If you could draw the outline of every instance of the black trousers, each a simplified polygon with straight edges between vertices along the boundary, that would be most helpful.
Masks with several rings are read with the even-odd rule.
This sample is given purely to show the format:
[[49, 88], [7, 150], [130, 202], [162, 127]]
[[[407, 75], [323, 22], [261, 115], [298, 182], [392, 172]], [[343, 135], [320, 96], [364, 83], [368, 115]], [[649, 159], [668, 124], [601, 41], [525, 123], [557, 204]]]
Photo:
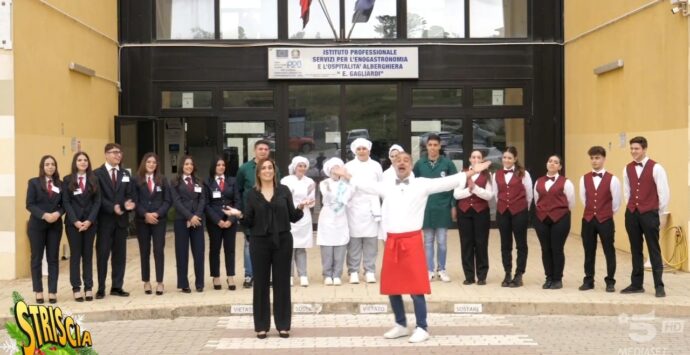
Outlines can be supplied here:
[[512, 260], [513, 238], [514, 235], [517, 251], [516, 270], [516, 274], [525, 274], [526, 263], [528, 252], [527, 236], [528, 216], [528, 210], [526, 209], [514, 215], [508, 210], [503, 213], [496, 213], [498, 227], [501, 240], [501, 253], [504, 270], [507, 274], [512, 272]]
[[602, 223], [595, 218], [588, 222], [582, 218], [582, 228], [581, 233], [583, 246], [585, 255], [584, 266], [585, 276], [584, 283], [594, 283], [596, 253], [597, 247], [597, 235], [601, 240], [602, 246], [605, 256], [607, 267], [607, 275], [605, 279], [606, 285], [615, 284], [616, 258], [614, 243], [615, 239], [615, 224], [612, 218]]
[[125, 270], [126, 256], [126, 245], [127, 229], [115, 225], [103, 226], [99, 223], [96, 241], [97, 262], [98, 286], [98, 291], [105, 291], [106, 277], [108, 270], [108, 261], [111, 257], [111, 276], [112, 280], [111, 289], [121, 289], [123, 286]]
[[42, 275], [42, 262], [45, 250], [48, 267], [48, 293], [57, 293], [57, 287], [59, 272], [59, 247], [63, 228], [62, 217], [55, 222], [50, 224], [40, 221], [36, 221], [30, 220], [27, 232], [30, 243], [31, 259], [30, 263], [31, 267], [32, 281], [33, 291], [38, 293], [43, 292]]
[[278, 331], [291, 330], [291, 294], [290, 281], [291, 263], [293, 248], [293, 239], [290, 232], [282, 232], [280, 236], [280, 244], [276, 247], [270, 237], [252, 236], [250, 247], [251, 260], [253, 269], [254, 282], [253, 293], [253, 311], [255, 332], [266, 331], [270, 330], [270, 279], [272, 273], [273, 295], [273, 306], [274, 322]]
[[543, 222], [535, 217], [534, 225], [542, 250], [542, 262], [544, 267], [546, 279], [555, 282], [562, 280], [565, 261], [564, 248], [565, 242], [570, 231], [571, 223], [571, 219], [570, 212], [569, 212], [558, 221], [554, 223], [548, 216]]
[[220, 251], [222, 246], [224, 253], [224, 260], [226, 272], [226, 276], [235, 276], [235, 251], [237, 224], [234, 223], [230, 228], [222, 229], [215, 224], [209, 222], [207, 226], [209, 237], [209, 260], [211, 277], [220, 277]]
[[164, 274], [164, 255], [166, 231], [166, 220], [162, 217], [157, 225], [148, 224], [143, 220], [137, 220], [136, 224], [137, 232], [137, 236], [140, 252], [142, 282], [150, 282], [150, 256], [153, 245], [153, 250], [156, 278], [156, 282], [162, 283]]
[[655, 288], [657, 287], [664, 286], [662, 279], [663, 269], [663, 263], [661, 255], [659, 237], [659, 228], [660, 224], [658, 210], [654, 210], [645, 213], [631, 212], [626, 208], [625, 219], [626, 229], [630, 243], [632, 258], [632, 265], [631, 284], [636, 287], [642, 287], [644, 279], [643, 237], [646, 242], [652, 267], [654, 283]]
[[195, 288], [204, 288], [204, 265], [205, 241], [203, 223], [201, 227], [191, 228], [186, 227], [187, 220], [175, 220], [174, 225], [175, 245], [175, 249], [177, 269], [177, 288], [181, 289], [185, 288], [189, 288], [188, 274], [189, 254], [190, 247], [191, 247], [195, 277]]
[[466, 213], [458, 209], [457, 220], [460, 235], [462, 266], [466, 280], [475, 280], [475, 272], [477, 280], [486, 280], [489, 268], [488, 245], [490, 222], [490, 212], [488, 208], [480, 213], [471, 208]]
[[66, 227], [66, 232], [70, 248], [70, 281], [73, 292], [80, 292], [83, 278], [84, 291], [91, 291], [93, 287], [93, 253], [96, 230], [97, 227], [93, 225], [85, 231], [80, 232], [72, 225], [67, 224]]

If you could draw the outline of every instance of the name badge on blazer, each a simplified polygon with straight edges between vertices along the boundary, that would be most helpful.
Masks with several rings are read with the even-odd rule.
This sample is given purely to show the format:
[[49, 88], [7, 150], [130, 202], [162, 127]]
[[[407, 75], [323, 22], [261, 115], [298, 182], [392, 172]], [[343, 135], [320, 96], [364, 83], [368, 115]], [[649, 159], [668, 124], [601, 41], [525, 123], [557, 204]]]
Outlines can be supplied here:
[[221, 192], [219, 191], [213, 191], [212, 196], [212, 198], [217, 199], [217, 198], [221, 198]]
[[446, 176], [446, 172], [445, 171], [441, 171], [440, 173], [440, 177], [445, 177]]
[[130, 179], [128, 175], [124, 175], [122, 179], [122, 182], [130, 182]]
[[156, 186], [156, 192], [162, 192], [162, 188], [160, 186]]
[[194, 188], [194, 192], [197, 193], [201, 193], [202, 191], [202, 187], [197, 185]]
[[60, 188], [56, 186], [52, 186], [51, 190], [56, 193], [60, 193]]
[[75, 197], [77, 195], [81, 195], [83, 193], [81, 189], [82, 188], [77, 188], [74, 192]]

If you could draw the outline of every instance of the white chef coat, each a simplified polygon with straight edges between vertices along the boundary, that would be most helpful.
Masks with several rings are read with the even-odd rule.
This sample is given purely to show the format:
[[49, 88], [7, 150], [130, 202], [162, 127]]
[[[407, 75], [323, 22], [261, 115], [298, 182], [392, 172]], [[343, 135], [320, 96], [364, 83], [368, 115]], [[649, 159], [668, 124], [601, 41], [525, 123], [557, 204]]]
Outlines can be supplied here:
[[350, 237], [347, 214], [347, 206], [351, 201], [354, 192], [354, 188], [351, 184], [344, 180], [334, 180], [329, 178], [320, 182], [319, 187], [322, 198], [322, 207], [319, 213], [317, 235], [317, 245], [328, 246], [340, 246], [348, 244]]
[[[312, 217], [310, 208], [314, 206], [313, 202], [311, 205], [305, 205], [303, 208], [304, 215], [300, 220], [295, 223], [291, 223], [291, 233], [293, 237], [293, 248], [311, 248], [313, 245], [313, 234]], [[281, 183], [290, 189], [293, 199], [294, 206], [296, 206], [303, 201], [308, 199], [315, 200], [315, 183], [311, 178], [304, 176], [300, 179], [294, 175], [288, 175], [281, 179]]]
[[[377, 237], [379, 233], [379, 224], [381, 212], [381, 207], [378, 195], [356, 189], [347, 208], [347, 213], [350, 235], [352, 238], [371, 237]], [[371, 159], [363, 162], [356, 158], [344, 165], [347, 171], [354, 177], [374, 183], [381, 182], [383, 174], [382, 169], [380, 164]]]

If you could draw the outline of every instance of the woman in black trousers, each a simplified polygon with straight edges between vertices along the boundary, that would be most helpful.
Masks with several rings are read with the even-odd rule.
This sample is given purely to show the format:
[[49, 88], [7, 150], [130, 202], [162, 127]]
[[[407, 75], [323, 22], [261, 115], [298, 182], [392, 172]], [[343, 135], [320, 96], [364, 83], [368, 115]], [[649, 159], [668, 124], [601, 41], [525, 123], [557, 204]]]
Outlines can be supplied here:
[[562, 289], [562, 279], [565, 262], [564, 245], [570, 231], [571, 223], [571, 216], [570, 211], [575, 205], [574, 187], [571, 181], [558, 173], [562, 167], [562, 159], [557, 155], [551, 155], [546, 163], [547, 175], [537, 179], [534, 190], [534, 195], [537, 217], [533, 223], [542, 249], [542, 258], [546, 279], [542, 289]]
[[[71, 174], [65, 177], [63, 183], [63, 205], [66, 212], [65, 227], [70, 249], [70, 279], [75, 301], [80, 302], [93, 300], [93, 255], [97, 218], [101, 203], [101, 197], [98, 179], [92, 171], [89, 155], [83, 152], [78, 152], [73, 157], [71, 168]], [[85, 295], [81, 291], [82, 278], [83, 282]]]
[[220, 251], [222, 246], [224, 253], [224, 260], [228, 289], [235, 290], [236, 286], [234, 281], [235, 269], [235, 241], [237, 226], [237, 217], [227, 216], [224, 212], [225, 207], [237, 207], [239, 202], [239, 193], [235, 178], [227, 175], [227, 164], [222, 156], [216, 156], [210, 166], [209, 178], [205, 181], [207, 228], [210, 240], [209, 255], [210, 273], [213, 280], [213, 286], [216, 291], [222, 288], [220, 281]]
[[[489, 267], [488, 246], [490, 222], [490, 210], [488, 201], [493, 198], [493, 187], [490, 173], [486, 170], [467, 179], [467, 185], [463, 188], [455, 188], [454, 197], [457, 201], [457, 222], [460, 236], [462, 265], [465, 277], [463, 284], [468, 285], [472, 284], [476, 281], [478, 285], [485, 285]], [[479, 150], [473, 150], [470, 156], [471, 167], [484, 162], [484, 153]]]
[[162, 295], [164, 291], [163, 279], [164, 273], [164, 255], [167, 215], [168, 211], [172, 203], [170, 189], [166, 179], [159, 173], [159, 157], [154, 153], [150, 152], [145, 154], [139, 166], [135, 185], [136, 199], [136, 222], [137, 236], [140, 252], [142, 281], [144, 282], [144, 290], [146, 294], [152, 294], [152, 287], [150, 283], [150, 255], [153, 244], [153, 251], [157, 286], [155, 295]]
[[[289, 188], [277, 182], [275, 162], [270, 159], [257, 162], [254, 188], [248, 192], [242, 223], [251, 229], [252, 241], [250, 245], [250, 254], [254, 273], [253, 306], [255, 330], [259, 339], [265, 339], [270, 326], [270, 278], [272, 273], [274, 322], [281, 338], [288, 338], [291, 325], [291, 307], [290, 280], [293, 243], [290, 223], [298, 222], [303, 216], [302, 205], [294, 206]], [[239, 211], [228, 207], [226, 214], [236, 216], [241, 215]]]
[[31, 213], [28, 225], [28, 234], [30, 242], [31, 256], [31, 269], [33, 288], [38, 305], [44, 303], [42, 279], [42, 261], [45, 249], [48, 265], [48, 278], [49, 300], [53, 304], [57, 302], [57, 284], [59, 272], [58, 256], [63, 227], [61, 218], [63, 213], [61, 184], [56, 159], [49, 155], [41, 157], [38, 176], [28, 181], [26, 208]]
[[171, 183], [171, 194], [175, 211], [174, 231], [175, 237], [175, 249], [177, 269], [177, 287], [184, 293], [191, 293], [187, 276], [189, 251], [191, 245], [195, 276], [195, 285], [197, 292], [203, 292], [204, 284], [204, 250], [205, 246], [204, 235], [204, 210], [206, 202], [201, 180], [195, 176], [196, 168], [192, 156], [186, 155], [181, 160], [181, 168], [176, 178]]

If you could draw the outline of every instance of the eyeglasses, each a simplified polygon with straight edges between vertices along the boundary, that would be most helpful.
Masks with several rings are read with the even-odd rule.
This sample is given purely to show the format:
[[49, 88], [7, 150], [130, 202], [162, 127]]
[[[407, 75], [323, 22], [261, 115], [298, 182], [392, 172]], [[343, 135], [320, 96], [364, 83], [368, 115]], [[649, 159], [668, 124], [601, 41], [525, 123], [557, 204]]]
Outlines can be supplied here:
[[106, 153], [116, 155], [121, 155], [122, 153], [123, 152], [119, 150], [115, 150], [113, 151], [109, 151]]

